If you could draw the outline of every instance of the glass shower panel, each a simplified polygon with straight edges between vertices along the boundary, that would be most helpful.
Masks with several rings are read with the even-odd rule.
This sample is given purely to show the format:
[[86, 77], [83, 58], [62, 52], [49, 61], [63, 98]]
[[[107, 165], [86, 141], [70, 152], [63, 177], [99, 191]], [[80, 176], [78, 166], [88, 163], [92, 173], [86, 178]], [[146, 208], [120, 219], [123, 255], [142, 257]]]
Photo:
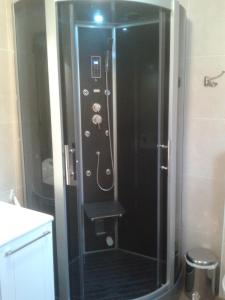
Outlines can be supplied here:
[[54, 196], [53, 173], [52, 151], [51, 132], [50, 110], [48, 82], [47, 56], [45, 22], [45, 11], [44, 0], [30, 1], [26, 0], [15, 3], [15, 20], [17, 51], [20, 103], [24, 156], [24, 164], [26, 187], [26, 199], [27, 207], [54, 215]]
[[[158, 115], [158, 89], [159, 67], [159, 19], [144, 25], [133, 26], [117, 29], [117, 110], [118, 144], [118, 198], [125, 209], [126, 213], [119, 222], [119, 244], [120, 248], [135, 255], [133, 259], [137, 264], [137, 269], [144, 274], [147, 279], [146, 291], [149, 293], [157, 289], [157, 267], [158, 263], [157, 256], [157, 228], [158, 224], [157, 203], [157, 171]], [[137, 279], [139, 283], [145, 285], [141, 275]]]
[[170, 13], [164, 10], [158, 10], [158, 21], [156, 18], [148, 24], [123, 27], [117, 30], [117, 100], [118, 154], [118, 188], [119, 200], [126, 210], [126, 214], [119, 222], [119, 247], [123, 249], [155, 260], [149, 279], [154, 278], [156, 287], [166, 282], [167, 258], [167, 180], [168, 146], [168, 120], [169, 66], [169, 40], [170, 32], [169, 21]]
[[125, 208], [127, 213], [120, 221], [119, 226], [119, 247], [145, 255], [156, 258], [157, 254], [157, 134], [158, 112], [158, 70], [159, 36], [159, 21], [149, 25], [128, 27], [125, 32], [122, 28], [117, 30], [117, 95], [118, 137], [118, 183], [119, 199]]

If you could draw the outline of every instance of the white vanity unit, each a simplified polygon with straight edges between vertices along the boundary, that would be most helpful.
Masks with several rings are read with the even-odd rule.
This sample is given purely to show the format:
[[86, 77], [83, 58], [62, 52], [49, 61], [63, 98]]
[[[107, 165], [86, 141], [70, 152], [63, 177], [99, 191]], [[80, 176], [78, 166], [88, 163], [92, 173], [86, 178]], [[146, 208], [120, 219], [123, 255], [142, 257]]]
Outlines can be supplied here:
[[9, 204], [0, 201], [0, 300], [55, 300], [54, 289], [53, 252], [52, 243], [52, 224], [53, 218], [52, 216]]

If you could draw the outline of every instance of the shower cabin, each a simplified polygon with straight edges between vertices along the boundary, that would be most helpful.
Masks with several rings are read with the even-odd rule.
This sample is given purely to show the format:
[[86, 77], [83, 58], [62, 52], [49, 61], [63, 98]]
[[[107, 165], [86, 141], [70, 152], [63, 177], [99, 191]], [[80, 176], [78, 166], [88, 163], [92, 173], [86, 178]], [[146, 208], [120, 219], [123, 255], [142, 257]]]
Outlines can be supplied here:
[[71, 1], [43, 0], [15, 0], [13, 7], [14, 15], [18, 81], [18, 91], [20, 98], [20, 107], [25, 193], [25, 206], [54, 215], [54, 250], [56, 299], [65, 300], [84, 300], [175, 299], [179, 296], [178, 287], [181, 276], [181, 217], [182, 121], [183, 108], [182, 101], [182, 62], [184, 27], [184, 13], [176, 0], [129, 0], [75, 0]]

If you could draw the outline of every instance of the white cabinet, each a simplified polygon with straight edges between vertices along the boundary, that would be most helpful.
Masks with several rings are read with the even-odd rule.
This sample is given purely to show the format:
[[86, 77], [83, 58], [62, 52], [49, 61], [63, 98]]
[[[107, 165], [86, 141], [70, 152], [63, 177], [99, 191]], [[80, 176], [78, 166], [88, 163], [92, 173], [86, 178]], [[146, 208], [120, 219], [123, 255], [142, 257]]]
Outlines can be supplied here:
[[[28, 225], [26, 232], [12, 240], [0, 246], [0, 300], [55, 300], [54, 291], [53, 255], [52, 246], [52, 225], [51, 219], [47, 220], [45, 217], [45, 220], [40, 221], [39, 226], [36, 226], [30, 230]], [[12, 220], [12, 226], [16, 226], [14, 220]], [[0, 235], [4, 228], [0, 227]]]

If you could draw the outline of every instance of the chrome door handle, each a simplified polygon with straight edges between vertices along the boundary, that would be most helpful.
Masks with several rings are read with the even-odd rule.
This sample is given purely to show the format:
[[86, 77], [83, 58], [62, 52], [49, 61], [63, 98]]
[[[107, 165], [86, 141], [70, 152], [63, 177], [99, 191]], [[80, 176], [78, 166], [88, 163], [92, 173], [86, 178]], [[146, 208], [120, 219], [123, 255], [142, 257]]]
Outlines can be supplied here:
[[65, 171], [66, 181], [66, 185], [70, 186], [74, 186], [75, 184], [75, 177], [74, 179], [75, 174], [74, 165], [74, 161], [73, 157], [75, 154], [75, 148], [70, 148], [69, 145], [64, 145], [65, 153]]
[[168, 170], [168, 167], [164, 166], [161, 166], [161, 170]]
[[52, 232], [49, 231], [45, 231], [47, 232], [43, 232], [42, 235], [41, 235], [34, 239], [19, 247], [13, 250], [10, 250], [5, 253], [5, 256], [9, 256], [12, 255], [17, 252], [32, 244], [42, 238], [46, 236]]
[[168, 145], [160, 144], [158, 144], [157, 147], [160, 148], [164, 149], [168, 149]]
[[[168, 150], [167, 151], [167, 164], [169, 161], [169, 140], [167, 145], [163, 144], [159, 144], [156, 146], [160, 149]], [[164, 171], [167, 171], [168, 170], [168, 166], [166, 166], [162, 165], [161, 167], [160, 165], [160, 169]]]
[[70, 165], [69, 150], [69, 145], [65, 145], [64, 148], [65, 146], [65, 169], [66, 181], [66, 185], [70, 185]]

